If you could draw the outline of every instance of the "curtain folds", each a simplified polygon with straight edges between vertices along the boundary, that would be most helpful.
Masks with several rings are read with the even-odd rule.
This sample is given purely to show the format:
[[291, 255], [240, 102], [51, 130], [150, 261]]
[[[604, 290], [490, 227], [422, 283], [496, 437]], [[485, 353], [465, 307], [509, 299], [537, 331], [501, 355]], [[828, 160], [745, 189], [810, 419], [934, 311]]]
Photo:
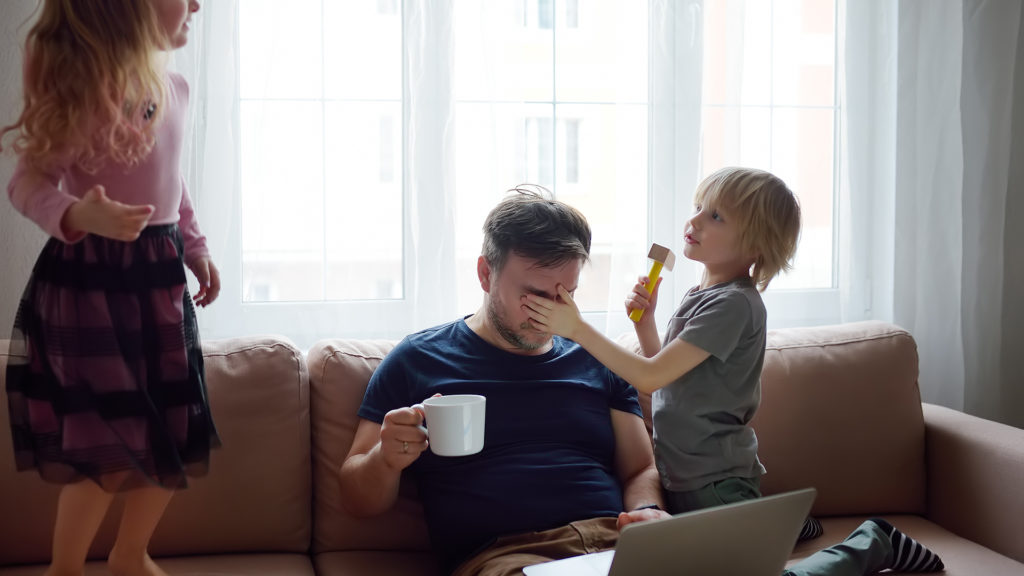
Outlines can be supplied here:
[[1021, 90], [1022, 10], [1018, 2], [941, 0], [904, 0], [898, 3], [879, 1], [846, 3], [847, 70], [843, 79], [845, 147], [841, 231], [844, 320], [875, 318], [893, 321], [912, 332], [919, 348], [922, 399], [1018, 426], [1024, 426], [1024, 364], [1018, 351], [1024, 346], [1024, 315], [1020, 301], [1024, 247], [1020, 233], [1024, 94]]
[[202, 228], [221, 278], [221, 296], [216, 305], [205, 309], [199, 318], [201, 332], [205, 338], [217, 338], [226, 333], [217, 330], [218, 326], [229, 325], [240, 312], [234, 305], [223, 306], [233, 300], [229, 295], [242, 293], [241, 259], [238, 244], [231, 239], [240, 235], [241, 219], [239, 129], [238, 43], [237, 0], [220, 0], [203, 5], [199, 28], [194, 30], [186, 47], [174, 53], [174, 67], [187, 78], [190, 86], [190, 119], [182, 169]]
[[925, 400], [961, 409], [963, 400], [964, 355], [949, 352], [964, 350], [961, 306], [964, 284], [963, 249], [964, 142], [961, 124], [961, 55], [963, 44], [960, 1], [944, 0], [937, 2], [901, 2], [898, 8], [895, 170], [893, 320], [911, 331], [919, 343], [922, 395]]
[[964, 409], [968, 412], [1024, 427], [1024, 368], [1020, 352], [1024, 347], [1024, 315], [1018, 278], [1015, 292], [1010, 277], [1024, 266], [1024, 247], [1019, 230], [1022, 220], [1011, 220], [1011, 200], [1018, 202], [1024, 193], [1020, 172], [1024, 134], [1020, 129], [1024, 108], [1021, 61], [1024, 15], [1023, 3], [992, 0], [974, 0], [963, 3], [962, 12], [964, 44], [962, 57], [961, 104], [964, 161], [963, 184], [963, 286], [962, 303], [965, 374]]
[[[452, 286], [455, 270], [454, 224], [455, 194], [454, 162], [455, 158], [453, 80], [453, 8], [450, 1], [443, 0], [405, 2], [405, 23], [406, 37], [404, 62], [406, 82], [404, 115], [408, 128], [404, 147], [406, 162], [404, 194], [408, 223], [405, 247], [413, 262], [410, 281], [412, 326], [425, 327], [450, 321], [457, 316], [456, 293]], [[429, 234], [421, 225], [425, 222], [444, 222], [441, 227], [432, 227]]]
[[[684, 233], [685, 223], [692, 213], [692, 196], [700, 177], [701, 108], [703, 52], [703, 1], [650, 0], [649, 127], [648, 141], [649, 183], [647, 214], [650, 241], [674, 247]], [[637, 250], [632, 245], [613, 250], [609, 288], [604, 333], [613, 336], [633, 332], [632, 323], [625, 313], [624, 302], [628, 291], [639, 275], [648, 271], [638, 268]], [[665, 326], [675, 307], [698, 276], [695, 264], [678, 254], [672, 273], [663, 274], [657, 313], [659, 326]], [[646, 256], [647, 245], [641, 248]]]

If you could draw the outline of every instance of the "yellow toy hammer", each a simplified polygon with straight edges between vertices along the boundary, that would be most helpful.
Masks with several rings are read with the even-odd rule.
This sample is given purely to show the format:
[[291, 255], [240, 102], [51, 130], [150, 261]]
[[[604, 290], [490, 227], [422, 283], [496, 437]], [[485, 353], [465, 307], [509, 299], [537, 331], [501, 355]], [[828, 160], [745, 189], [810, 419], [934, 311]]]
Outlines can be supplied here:
[[[657, 282], [663, 267], [669, 271], [673, 270], [675, 259], [675, 255], [669, 248], [653, 243], [647, 256], [654, 261], [653, 262], [648, 276], [649, 280], [646, 286], [649, 295], [651, 294]], [[644, 309], [635, 309], [630, 313], [629, 318], [634, 322], [638, 322], [644, 313]]]

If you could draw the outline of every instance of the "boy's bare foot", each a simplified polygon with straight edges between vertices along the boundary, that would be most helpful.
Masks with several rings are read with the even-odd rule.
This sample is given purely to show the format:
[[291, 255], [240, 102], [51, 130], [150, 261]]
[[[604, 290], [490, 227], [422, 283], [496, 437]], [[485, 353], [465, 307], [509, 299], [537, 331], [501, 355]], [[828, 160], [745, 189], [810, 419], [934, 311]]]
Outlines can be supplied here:
[[141, 557], [137, 555], [127, 555], [119, 551], [115, 548], [109, 555], [107, 563], [112, 576], [168, 576], [152, 559], [148, 553], [144, 553]]

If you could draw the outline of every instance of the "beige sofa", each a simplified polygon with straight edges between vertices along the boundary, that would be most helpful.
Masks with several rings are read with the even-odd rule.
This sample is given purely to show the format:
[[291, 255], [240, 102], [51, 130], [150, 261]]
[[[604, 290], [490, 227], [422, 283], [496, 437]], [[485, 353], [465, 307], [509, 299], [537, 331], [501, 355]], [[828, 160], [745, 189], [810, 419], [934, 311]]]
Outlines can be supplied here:
[[[1024, 575], [1024, 431], [919, 402], [916, 347], [909, 333], [889, 324], [872, 322], [771, 332], [763, 374], [763, 404], [754, 423], [761, 442], [761, 456], [769, 474], [762, 479], [766, 494], [811, 485], [820, 491], [813, 512], [824, 520], [825, 536], [796, 546], [794, 561], [839, 540], [865, 518], [880, 515], [940, 553], [950, 575]], [[212, 455], [211, 474], [176, 496], [155, 535], [150, 551], [170, 574], [220, 574], [429, 575], [438, 574], [413, 486], [406, 483], [398, 506], [382, 516], [359, 520], [344, 513], [334, 474], [348, 450], [357, 423], [356, 410], [370, 374], [395, 342], [335, 339], [315, 344], [306, 357], [287, 340], [273, 337], [248, 337], [205, 343], [211, 405], [224, 445]], [[6, 410], [0, 410], [0, 576], [39, 574], [48, 557], [57, 486], [43, 484], [34, 473], [14, 472]], [[88, 574], [105, 574], [101, 561], [114, 538], [115, 519], [108, 516], [94, 544]], [[6, 363], [6, 343], [0, 342], [0, 365]]]

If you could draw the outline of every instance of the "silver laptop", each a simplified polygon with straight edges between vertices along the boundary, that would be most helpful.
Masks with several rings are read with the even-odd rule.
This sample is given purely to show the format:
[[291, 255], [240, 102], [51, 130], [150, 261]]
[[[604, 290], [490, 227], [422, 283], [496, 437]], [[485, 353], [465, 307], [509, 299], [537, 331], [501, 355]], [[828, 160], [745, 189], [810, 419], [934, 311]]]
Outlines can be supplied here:
[[631, 576], [641, 574], [645, 576], [672, 575], [691, 576], [779, 576], [794, 547], [798, 534], [816, 496], [816, 489], [808, 488], [800, 490], [678, 515], [666, 519], [630, 524], [623, 529], [615, 549], [529, 566], [524, 569], [525, 576]]

